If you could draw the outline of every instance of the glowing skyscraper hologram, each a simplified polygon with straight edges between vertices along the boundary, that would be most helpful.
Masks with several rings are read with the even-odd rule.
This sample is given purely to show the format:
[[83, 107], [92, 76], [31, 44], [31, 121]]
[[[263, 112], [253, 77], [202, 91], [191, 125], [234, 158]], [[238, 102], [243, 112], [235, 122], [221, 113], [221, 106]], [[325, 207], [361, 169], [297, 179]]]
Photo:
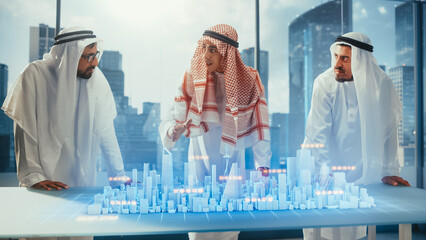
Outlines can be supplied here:
[[173, 185], [173, 160], [171, 152], [170, 152], [165, 148], [163, 149], [162, 164], [162, 174], [161, 183], [163, 192], [167, 192], [165, 191], [166, 187], [169, 191], [173, 190], [174, 186]]
[[231, 199], [236, 199], [240, 198], [241, 189], [242, 183], [242, 177], [240, 173], [238, 168], [237, 163], [233, 163], [231, 168], [230, 173], [226, 182], [225, 188], [223, 194], [223, 196], [228, 198]]
[[[207, 176], [204, 182], [198, 182], [196, 178], [194, 161], [184, 165], [188, 176], [183, 183], [178, 183], [174, 186], [169, 184], [173, 173], [172, 162], [172, 156], [166, 156], [163, 160], [163, 167], [169, 168], [161, 170], [163, 174], [170, 174], [163, 178], [154, 170], [149, 170], [149, 164], [144, 164], [142, 184], [138, 184], [136, 180], [132, 180], [132, 184], [128, 186], [122, 184], [119, 189], [114, 189], [109, 186], [104, 187], [103, 193], [95, 195], [93, 203], [88, 206], [88, 214], [106, 214], [117, 213], [121, 214], [166, 212], [170, 213], [181, 212], [210, 212], [233, 211], [314, 209], [335, 208], [345, 209], [350, 208], [369, 208], [374, 206], [374, 199], [367, 194], [367, 189], [345, 182], [345, 171], [331, 172], [326, 164], [322, 164], [317, 174], [312, 167], [313, 159], [310, 155], [310, 151], [301, 151], [298, 157], [307, 161], [309, 163], [299, 163], [300, 169], [296, 168], [297, 158], [289, 158], [287, 162], [287, 169], [269, 169], [269, 177], [265, 178], [259, 171], [250, 171], [250, 179], [244, 180], [237, 163], [233, 163], [227, 176], [216, 176], [216, 166], [212, 164], [211, 169], [212, 176]], [[132, 170], [132, 176], [137, 179], [137, 170]]]

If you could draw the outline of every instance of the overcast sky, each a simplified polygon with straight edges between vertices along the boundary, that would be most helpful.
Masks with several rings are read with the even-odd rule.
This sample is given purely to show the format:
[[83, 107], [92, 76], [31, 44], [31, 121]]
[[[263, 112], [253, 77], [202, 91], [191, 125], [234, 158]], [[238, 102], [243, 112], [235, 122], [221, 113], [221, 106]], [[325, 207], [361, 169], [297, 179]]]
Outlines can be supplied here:
[[[129, 96], [133, 107], [141, 108], [143, 101], [161, 102], [163, 113], [172, 100], [185, 71], [189, 66], [197, 42], [206, 28], [219, 23], [225, 23], [235, 27], [239, 35], [240, 50], [254, 46], [255, 41], [254, 28], [254, 1], [244, 0], [162, 0], [147, 1], [140, 0], [62, 0], [61, 26], [66, 27], [75, 25], [91, 27], [96, 35], [104, 40], [104, 49], [120, 51], [123, 57], [123, 70], [125, 74], [125, 95]], [[269, 104], [270, 112], [288, 112], [288, 24], [298, 16], [325, 1], [313, 0], [260, 0], [260, 33], [261, 49], [269, 51]], [[43, 23], [52, 27], [56, 27], [56, 0], [0, 0], [0, 62], [9, 66], [9, 87], [29, 62], [29, 28]], [[354, 31], [359, 31], [369, 35], [375, 46], [375, 54], [379, 63], [393, 66], [395, 61], [394, 20], [394, 7], [399, 2], [371, 0], [354, 0], [353, 5]]]

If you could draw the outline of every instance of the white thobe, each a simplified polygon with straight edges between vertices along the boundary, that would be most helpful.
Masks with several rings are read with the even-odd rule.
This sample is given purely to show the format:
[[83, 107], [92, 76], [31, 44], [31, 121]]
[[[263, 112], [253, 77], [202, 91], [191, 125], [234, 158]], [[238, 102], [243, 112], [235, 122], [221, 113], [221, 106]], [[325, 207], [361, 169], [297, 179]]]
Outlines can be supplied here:
[[[61, 150], [59, 160], [49, 159], [40, 159], [39, 150], [37, 145], [19, 125], [14, 124], [15, 138], [15, 151], [17, 162], [17, 172], [20, 185], [29, 187], [41, 181], [48, 180], [59, 181], [71, 186], [94, 186], [96, 183], [96, 167], [97, 163], [94, 161], [89, 163], [81, 164], [85, 159], [79, 159], [76, 147], [77, 143], [77, 133], [76, 118], [78, 118], [78, 106], [87, 103], [79, 97], [81, 91], [85, 91], [86, 80], [78, 78], [76, 88], [76, 101], [72, 122], [75, 127], [74, 134], [70, 134], [64, 140]], [[110, 122], [99, 135], [99, 144], [107, 164], [109, 176], [124, 176], [125, 174], [123, 167], [121, 155], [114, 129], [113, 122]], [[93, 148], [100, 148], [93, 143]]]
[[[222, 125], [213, 123], [209, 123], [209, 131], [200, 136], [190, 138], [190, 142], [188, 154], [189, 156], [189, 161], [196, 161], [197, 181], [204, 181], [204, 177], [211, 174], [211, 165], [215, 163], [217, 171], [217, 176], [223, 175], [226, 167], [223, 158], [223, 154], [220, 153], [220, 145], [222, 133]], [[253, 145], [252, 147], [255, 164], [255, 168], [262, 167], [270, 167], [271, 150], [270, 149], [270, 141], [260, 141]], [[166, 149], [171, 150], [175, 144], [167, 133], [169, 129], [176, 125], [176, 121], [174, 115], [174, 106], [172, 105], [168, 111], [167, 117], [160, 123], [160, 134], [163, 144]], [[226, 99], [224, 75], [220, 73], [216, 73], [214, 78], [216, 90], [216, 100], [219, 114], [219, 118], [222, 124], [226, 104]], [[228, 170], [230, 170], [231, 165], [236, 162], [244, 175], [245, 165], [245, 149], [236, 149], [229, 160]], [[191, 156], [209, 156], [202, 158], [202, 160], [195, 159]]]
[[315, 81], [314, 86], [311, 109], [307, 120], [305, 144], [312, 144], [319, 143], [325, 146], [322, 148], [313, 148], [312, 153], [316, 160], [318, 170], [321, 162], [326, 162], [329, 167], [336, 166], [356, 166], [355, 170], [345, 172], [348, 182], [352, 182], [358, 179], [362, 176], [362, 166], [361, 159], [362, 155], [361, 138], [361, 130], [358, 104], [354, 82], [348, 82], [340, 83], [333, 79], [331, 80], [335, 82], [326, 83], [328, 82]]
[[[340, 83], [335, 80], [332, 72], [327, 71], [319, 76], [314, 83], [311, 109], [307, 119], [305, 143], [307, 144], [316, 143], [323, 144], [324, 148], [313, 148], [312, 153], [316, 160], [318, 170], [321, 162], [327, 162], [329, 167], [336, 166], [356, 166], [355, 170], [346, 172], [346, 177], [349, 182], [353, 182], [362, 177], [362, 160], [361, 124], [356, 91], [354, 82], [348, 82]], [[397, 149], [397, 130], [390, 132], [385, 145], [385, 159], [380, 163], [383, 171], [379, 173], [382, 177], [387, 176], [399, 175], [399, 164], [396, 157]]]
[[[224, 75], [220, 73], [214, 74], [216, 101], [218, 107], [219, 117], [221, 124], [209, 123], [209, 131], [200, 136], [190, 138], [190, 142], [188, 154], [189, 156], [189, 161], [195, 161], [196, 165], [197, 181], [204, 181], [205, 176], [211, 175], [211, 165], [215, 163], [217, 171], [217, 176], [223, 175], [226, 167], [224, 161], [223, 156], [220, 152], [220, 147], [222, 132], [222, 126], [226, 103], [226, 97]], [[271, 152], [269, 141], [259, 141], [252, 147], [256, 170], [259, 167], [270, 167]], [[169, 129], [173, 127], [176, 123], [174, 115], [174, 109], [173, 105], [169, 108], [167, 116], [160, 125], [160, 134], [164, 147], [171, 151], [175, 143], [167, 134]], [[199, 239], [207, 240], [212, 239], [237, 240], [239, 232], [219, 232], [197, 233], [189, 233], [190, 240]], [[243, 175], [245, 171], [245, 149], [236, 149], [229, 160], [228, 173], [233, 163], [237, 163]], [[196, 159], [190, 156], [203, 156], [202, 160]]]
[[[348, 182], [352, 182], [358, 179], [362, 176], [361, 150], [361, 130], [358, 104], [354, 82], [349, 82], [339, 83], [334, 78], [330, 79], [322, 79], [318, 78], [314, 83], [311, 110], [307, 119], [305, 144], [320, 143], [325, 146], [322, 148], [313, 148], [312, 153], [316, 160], [317, 165], [316, 169], [319, 169], [320, 163], [326, 162], [329, 167], [336, 166], [356, 166], [355, 170], [346, 172], [346, 178]], [[325, 239], [358, 239], [366, 236], [366, 226], [358, 227], [324, 228], [321, 229], [321, 237]], [[304, 229], [304, 239], [313, 239], [312, 233], [312, 229]]]
[[[348, 182], [353, 182], [362, 177], [362, 160], [361, 123], [355, 85], [353, 81], [341, 83], [337, 82], [332, 74], [323, 74], [316, 79], [314, 84], [311, 108], [307, 121], [306, 130], [306, 135], [304, 144], [323, 144], [324, 148], [313, 148], [312, 153], [316, 160], [316, 169], [319, 169], [321, 163], [326, 162], [329, 167], [337, 166], [355, 166], [355, 170], [346, 171], [346, 178]], [[321, 237], [324, 239], [359, 239], [366, 236], [366, 226], [356, 227], [321, 228]], [[387, 154], [389, 161], [395, 160], [397, 141], [396, 130], [386, 144]], [[394, 175], [398, 173], [394, 163], [390, 162], [383, 164], [384, 170], [389, 175]], [[312, 229], [304, 229], [304, 239], [312, 239]]]

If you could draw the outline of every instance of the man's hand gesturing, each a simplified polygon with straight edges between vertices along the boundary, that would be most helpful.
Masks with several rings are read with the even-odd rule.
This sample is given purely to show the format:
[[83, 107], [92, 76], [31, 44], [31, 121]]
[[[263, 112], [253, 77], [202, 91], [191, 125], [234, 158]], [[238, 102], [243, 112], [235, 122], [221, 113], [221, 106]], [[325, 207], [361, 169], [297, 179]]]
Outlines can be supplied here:
[[173, 127], [169, 129], [168, 134], [171, 139], [172, 137], [173, 142], [176, 142], [185, 131], [191, 123], [192, 121], [192, 119], [188, 119], [185, 123], [181, 124], [178, 124]]

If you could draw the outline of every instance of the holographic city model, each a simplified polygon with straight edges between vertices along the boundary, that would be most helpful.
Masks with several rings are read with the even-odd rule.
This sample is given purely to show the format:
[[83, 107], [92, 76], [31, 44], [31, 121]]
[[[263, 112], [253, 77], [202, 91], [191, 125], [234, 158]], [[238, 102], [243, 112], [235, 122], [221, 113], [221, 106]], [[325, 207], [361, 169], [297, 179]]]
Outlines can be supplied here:
[[[290, 157], [287, 161], [287, 169], [269, 169], [269, 177], [263, 177], [261, 171], [250, 171], [248, 179], [244, 179], [236, 163], [233, 163], [227, 176], [217, 176], [216, 165], [211, 165], [211, 176], [206, 176], [204, 182], [196, 181], [195, 162], [187, 162], [184, 167], [185, 173], [183, 184], [173, 180], [173, 162], [171, 152], [164, 151], [162, 162], [162, 172], [161, 176], [154, 170], [149, 170], [149, 164], [144, 164], [142, 181], [138, 182], [137, 169], [133, 169], [131, 178], [110, 178], [110, 181], [124, 182], [131, 179], [130, 185], [121, 184], [119, 188], [104, 187], [103, 193], [95, 195], [93, 201], [88, 207], [88, 214], [121, 214], [166, 212], [170, 213], [183, 212], [212, 212], [235, 211], [312, 209], [337, 208], [341, 209], [356, 208], [369, 208], [374, 206], [374, 198], [367, 195], [367, 189], [346, 182], [345, 171], [355, 170], [353, 166], [334, 166], [330, 167], [323, 163], [319, 171], [315, 171], [315, 162], [309, 149], [305, 148], [297, 151], [297, 157]], [[330, 173], [330, 169], [337, 170]]]

